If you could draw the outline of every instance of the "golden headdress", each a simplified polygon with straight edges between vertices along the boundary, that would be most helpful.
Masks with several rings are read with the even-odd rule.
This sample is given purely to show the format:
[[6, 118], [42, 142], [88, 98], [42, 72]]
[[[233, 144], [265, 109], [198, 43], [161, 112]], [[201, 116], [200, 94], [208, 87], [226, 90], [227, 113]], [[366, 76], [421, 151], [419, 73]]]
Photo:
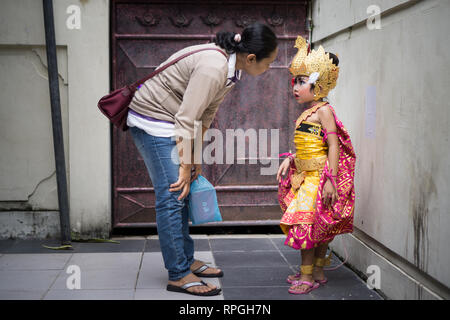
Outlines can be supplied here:
[[294, 47], [298, 48], [298, 52], [293, 59], [289, 70], [295, 77], [300, 76], [306, 76], [310, 77], [310, 82], [315, 84], [314, 92], [316, 100], [327, 96], [330, 90], [332, 90], [336, 85], [339, 72], [339, 67], [333, 64], [333, 60], [330, 58], [329, 54], [325, 52], [324, 48], [321, 45], [317, 50], [313, 50], [308, 54], [308, 45], [304, 37], [298, 36]]

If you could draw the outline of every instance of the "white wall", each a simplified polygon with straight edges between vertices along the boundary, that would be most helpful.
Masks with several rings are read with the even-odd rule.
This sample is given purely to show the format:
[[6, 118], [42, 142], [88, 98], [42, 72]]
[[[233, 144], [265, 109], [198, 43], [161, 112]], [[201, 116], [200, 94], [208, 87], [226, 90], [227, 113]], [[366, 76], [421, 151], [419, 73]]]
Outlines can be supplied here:
[[[317, 0], [313, 2], [312, 13], [314, 25], [313, 40], [316, 46], [321, 43], [326, 50], [340, 54], [340, 75], [337, 86], [330, 96], [338, 115], [349, 130], [357, 154], [355, 226], [359, 229], [421, 270], [446, 286], [450, 286], [450, 251], [448, 245], [450, 222], [450, 190], [449, 113], [448, 90], [450, 86], [450, 39], [447, 34], [450, 29], [450, 0], [402, 1], [385, 1]], [[381, 8], [381, 29], [369, 30], [365, 22], [368, 6], [374, 4]], [[365, 94], [371, 86], [375, 92], [374, 108], [370, 108], [371, 99]]]
[[[42, 1], [30, 0], [8, 0], [1, 3], [0, 18], [0, 84], [3, 89], [0, 93], [0, 115], [2, 122], [0, 129], [0, 238], [11, 237], [32, 237], [59, 236], [59, 220], [51, 118], [49, 96]], [[109, 1], [105, 0], [53, 0], [59, 77], [69, 196], [71, 226], [72, 230], [86, 235], [107, 236], [111, 228], [110, 161], [110, 145], [109, 124], [97, 108], [96, 104], [100, 97], [109, 91]], [[68, 29], [66, 22], [74, 14], [66, 9], [72, 4], [80, 7], [81, 29]], [[23, 231], [15, 227], [24, 223]], [[38, 224], [33, 228], [28, 228], [27, 224]], [[39, 212], [45, 215], [45, 219], [39, 218]]]

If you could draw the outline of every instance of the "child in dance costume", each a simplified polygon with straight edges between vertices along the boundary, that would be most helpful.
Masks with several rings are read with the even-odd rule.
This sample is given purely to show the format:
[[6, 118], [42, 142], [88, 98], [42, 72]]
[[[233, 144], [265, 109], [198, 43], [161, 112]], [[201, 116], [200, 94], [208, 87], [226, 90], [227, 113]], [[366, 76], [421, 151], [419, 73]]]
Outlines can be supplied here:
[[[294, 141], [297, 152], [288, 156], [280, 165], [277, 175], [279, 186], [279, 201], [283, 214], [280, 225], [287, 237], [284, 244], [301, 251], [301, 264], [299, 273], [288, 276], [287, 281], [292, 284], [288, 291], [293, 294], [305, 294], [327, 282], [322, 268], [330, 262], [331, 254], [325, 259], [328, 244], [337, 235], [353, 231], [355, 153], [347, 131], [337, 117], [334, 110], [324, 99], [330, 90], [335, 87], [339, 72], [338, 59], [334, 54], [325, 52], [322, 46], [310, 53], [306, 40], [299, 36], [295, 45], [298, 51], [291, 64], [290, 71], [294, 77], [292, 80], [293, 92], [298, 103], [305, 108], [296, 122]], [[287, 179], [282, 178], [288, 172]]]

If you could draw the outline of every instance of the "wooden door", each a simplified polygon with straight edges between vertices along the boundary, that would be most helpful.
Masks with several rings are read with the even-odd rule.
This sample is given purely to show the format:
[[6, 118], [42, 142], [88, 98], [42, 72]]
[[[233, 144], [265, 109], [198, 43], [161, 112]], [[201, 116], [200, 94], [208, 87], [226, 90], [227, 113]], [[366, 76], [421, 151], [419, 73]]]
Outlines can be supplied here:
[[[288, 66], [296, 51], [293, 47], [297, 34], [307, 37], [305, 25], [307, 6], [305, 1], [132, 1], [114, 0], [111, 5], [112, 55], [113, 90], [147, 75], [174, 52], [187, 46], [210, 42], [216, 32], [223, 30], [239, 32], [253, 21], [257, 21], [268, 24], [277, 34], [279, 45], [278, 57], [269, 70], [261, 76], [253, 77], [245, 74], [224, 100], [211, 127], [220, 130], [226, 139], [226, 130], [249, 130], [259, 133], [259, 129], [267, 129], [267, 146], [270, 152], [271, 129], [279, 129], [279, 154], [293, 148], [292, 140], [295, 120], [298, 115], [296, 104], [291, 92]], [[226, 164], [226, 151], [224, 147], [224, 164], [203, 165], [204, 176], [216, 187], [219, 203], [224, 221], [220, 225], [278, 224], [281, 214], [277, 198], [276, 175], [261, 175], [261, 168], [265, 167], [258, 153], [255, 165], [247, 146], [243, 164], [238, 164], [236, 149], [233, 163]], [[136, 149], [129, 132], [121, 132], [114, 127], [112, 132], [113, 194], [113, 227], [126, 227], [155, 226], [154, 192], [143, 161]], [[244, 141], [249, 142], [250, 136], [246, 136]], [[263, 142], [258, 136], [258, 143]]]

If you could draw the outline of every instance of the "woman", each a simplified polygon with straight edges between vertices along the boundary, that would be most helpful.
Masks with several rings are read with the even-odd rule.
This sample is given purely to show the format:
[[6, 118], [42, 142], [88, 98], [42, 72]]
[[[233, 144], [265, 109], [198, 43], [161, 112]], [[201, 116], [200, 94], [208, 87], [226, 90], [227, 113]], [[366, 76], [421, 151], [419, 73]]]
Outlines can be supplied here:
[[[259, 75], [268, 70], [278, 53], [276, 37], [272, 30], [266, 25], [255, 23], [244, 29], [242, 35], [231, 32], [218, 32], [212, 43], [187, 47], [173, 54], [163, 65], [188, 52], [205, 48], [219, 49], [201, 51], [188, 56], [144, 83], [135, 94], [130, 106], [127, 122], [136, 145], [144, 160], [155, 190], [156, 202], [156, 220], [161, 250], [169, 278], [167, 290], [205, 296], [210, 296], [220, 294], [221, 289], [201, 281], [198, 277], [221, 277], [224, 273], [219, 269], [206, 266], [203, 262], [194, 260], [194, 243], [189, 234], [188, 211], [185, 199], [189, 192], [190, 184], [201, 172], [201, 165], [193, 165], [185, 157], [193, 153], [191, 140], [194, 136], [194, 122], [202, 121], [202, 135], [210, 126], [221, 102], [239, 79], [242, 71], [254, 76]], [[175, 160], [172, 151], [177, 146], [178, 156]]]

